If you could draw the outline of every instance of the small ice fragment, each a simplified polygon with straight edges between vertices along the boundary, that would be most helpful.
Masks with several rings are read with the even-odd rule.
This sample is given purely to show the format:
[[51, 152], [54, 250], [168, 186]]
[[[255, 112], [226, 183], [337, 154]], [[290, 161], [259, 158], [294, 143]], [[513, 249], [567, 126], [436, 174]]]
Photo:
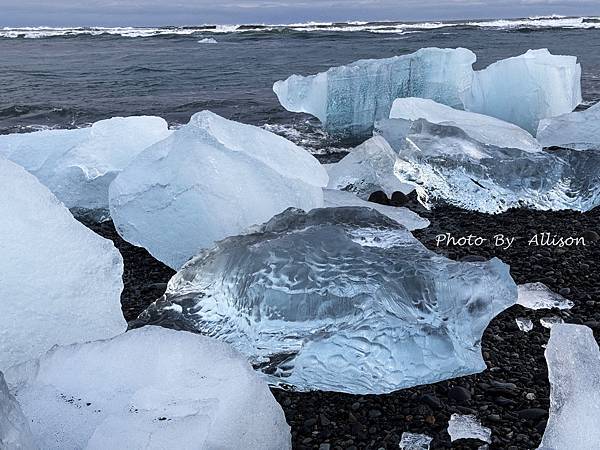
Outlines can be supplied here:
[[567, 449], [590, 450], [597, 449], [600, 441], [600, 356], [598, 345], [590, 328], [581, 325], [561, 324], [552, 328], [545, 355], [548, 367], [548, 375], [550, 383], [550, 406], [548, 422], [539, 449]]
[[520, 330], [527, 333], [533, 329], [533, 322], [529, 319], [520, 317], [515, 319], [517, 325]]
[[550, 329], [553, 325], [565, 323], [563, 319], [559, 317], [554, 316], [552, 317], [545, 317], [540, 319], [540, 322], [543, 327]]
[[518, 304], [532, 310], [556, 308], [561, 310], [570, 309], [574, 306], [573, 302], [550, 290], [547, 286], [542, 283], [537, 282], [535, 283], [529, 283], [518, 285]]
[[536, 397], [534, 393], [527, 393], [526, 395], [526, 399], [531, 401], [536, 399]]
[[491, 431], [489, 428], [482, 426], [478, 419], [473, 415], [463, 415], [454, 413], [452, 415], [448, 424], [448, 431], [452, 442], [461, 439], [478, 439], [491, 444]]
[[414, 433], [404, 432], [402, 435], [401, 440], [399, 446], [401, 450], [429, 450], [431, 441], [434, 439], [424, 434], [418, 434]]

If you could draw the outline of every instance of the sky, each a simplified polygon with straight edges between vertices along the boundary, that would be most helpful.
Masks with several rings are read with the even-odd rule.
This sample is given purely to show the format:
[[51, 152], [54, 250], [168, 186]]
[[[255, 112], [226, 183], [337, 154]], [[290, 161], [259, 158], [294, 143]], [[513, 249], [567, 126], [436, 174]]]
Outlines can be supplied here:
[[0, 26], [143, 26], [258, 23], [274, 24], [313, 21], [384, 20], [408, 21], [523, 17], [554, 14], [579, 16], [584, 15], [600, 15], [600, 0], [0, 0]]

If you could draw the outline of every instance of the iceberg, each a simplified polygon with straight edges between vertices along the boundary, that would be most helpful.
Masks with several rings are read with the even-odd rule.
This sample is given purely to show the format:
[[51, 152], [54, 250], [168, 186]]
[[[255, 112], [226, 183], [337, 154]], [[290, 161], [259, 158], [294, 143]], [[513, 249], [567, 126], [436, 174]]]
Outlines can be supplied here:
[[242, 449], [291, 450], [291, 435], [283, 411], [272, 395], [268, 387], [253, 370], [245, 358], [226, 344], [200, 335], [156, 327], [144, 327], [107, 340], [56, 347], [40, 358], [12, 368], [5, 376], [29, 423], [37, 447], [46, 450], [82, 449], [93, 450], [116, 449], [137, 449], [160, 450], [169, 448], [181, 450]]
[[387, 119], [376, 123], [376, 133], [386, 139], [398, 156], [393, 170], [400, 181], [415, 185], [420, 198], [427, 207], [435, 201], [443, 201], [467, 209], [497, 214], [512, 207], [527, 207], [543, 210], [571, 209], [585, 212], [600, 204], [600, 152], [581, 152], [565, 149], [551, 152], [541, 151], [527, 151], [515, 148], [490, 145], [475, 139], [459, 127], [443, 124], [435, 124], [423, 119], [412, 121], [401, 119]]
[[479, 143], [502, 148], [513, 148], [533, 153], [542, 151], [542, 147], [531, 134], [515, 125], [486, 115], [470, 112], [455, 109], [428, 99], [414, 98], [399, 98], [394, 101], [389, 115], [389, 119], [402, 119], [410, 121], [415, 121], [419, 119], [425, 119], [428, 123], [455, 127], [461, 129], [467, 136]]
[[118, 232], [126, 241], [145, 248], [156, 258], [176, 270], [203, 248], [211, 247], [215, 241], [244, 232], [250, 226], [262, 223], [291, 206], [307, 210], [323, 206], [322, 188], [328, 184], [327, 172], [312, 155], [284, 138], [257, 127], [227, 120], [209, 111], [203, 111], [192, 116], [189, 123], [176, 130], [171, 136], [142, 152], [112, 183], [109, 190], [110, 213]]
[[28, 422], [23, 413], [19, 404], [11, 394], [8, 389], [2, 372], [0, 372], [0, 449], [5, 450], [37, 450]]
[[537, 134], [538, 141], [545, 147], [560, 147], [578, 150], [587, 150], [589, 149], [600, 150], [600, 103], [597, 103], [586, 110], [579, 112], [574, 112], [565, 114], [555, 117], [541, 120], [538, 127]]
[[71, 130], [46, 130], [29, 133], [20, 133], [0, 136], [0, 154], [22, 166], [37, 177], [46, 186], [69, 208], [108, 210], [108, 186], [119, 172], [125, 168], [134, 157], [147, 147], [165, 138], [171, 133], [165, 120], [158, 117], [140, 116], [138, 117], [119, 117], [95, 122], [91, 127]]
[[297, 209], [288, 209], [250, 234], [226, 238], [188, 262], [169, 282], [165, 295], [140, 315], [134, 326], [153, 324], [196, 331], [228, 342], [242, 352], [273, 384], [290, 386], [301, 391], [314, 389], [359, 394], [379, 394], [483, 371], [486, 367], [480, 349], [482, 334], [492, 318], [516, 302], [517, 290], [506, 265], [497, 259], [474, 263], [452, 261], [427, 249], [403, 226], [370, 208], [347, 207], [314, 209], [306, 213]]
[[417, 434], [413, 433], [403, 432], [399, 446], [401, 450], [429, 450], [433, 438], [423, 434]]
[[407, 194], [415, 188], [411, 185], [400, 181], [394, 173], [394, 165], [398, 155], [391, 147], [387, 141], [380, 136], [374, 136], [355, 148], [339, 162], [326, 165], [329, 178], [328, 188], [353, 192], [362, 199], [368, 199], [370, 194], [377, 191], [383, 191], [390, 197], [392, 193], [398, 191]]
[[357, 61], [345, 66], [335, 67], [315, 75], [307, 76], [293, 75], [283, 81], [278, 81], [274, 84], [273, 89], [283, 107], [291, 112], [304, 112], [317, 117], [322, 123], [326, 130], [334, 134], [361, 136], [368, 134], [376, 120], [388, 117], [392, 103], [398, 97], [418, 97], [429, 98], [448, 105], [462, 108], [464, 95], [471, 85], [473, 74], [472, 65], [476, 59], [475, 54], [468, 49], [460, 48], [454, 49], [424, 48], [414, 53], [385, 59], [370, 59]]
[[582, 101], [581, 88], [581, 68], [575, 56], [552, 55], [547, 49], [528, 50], [522, 55], [498, 61], [484, 69], [474, 72], [471, 88], [465, 91], [463, 99], [464, 109], [494, 117], [517, 125], [533, 134], [537, 131], [539, 120], [571, 112]]
[[550, 385], [550, 405], [549, 418], [542, 439], [540, 449], [567, 449], [590, 450], [596, 449], [600, 440], [600, 352], [591, 329], [585, 326], [570, 324], [557, 324], [552, 327], [549, 340], [545, 352], [547, 362]]
[[461, 439], [477, 439], [491, 444], [491, 431], [489, 428], [482, 426], [479, 420], [473, 415], [464, 415], [453, 413], [449, 421], [447, 430], [452, 442]]
[[517, 304], [529, 309], [535, 310], [556, 308], [562, 310], [570, 309], [574, 306], [573, 302], [554, 292], [548, 288], [544, 283], [537, 282], [518, 285], [518, 299]]
[[122, 289], [123, 260], [111, 241], [102, 238], [74, 219], [70, 212], [35, 177], [13, 162], [0, 157], [0, 249], [0, 335], [0, 369], [4, 370], [13, 365], [38, 356], [56, 344], [60, 345], [112, 337], [124, 331], [127, 326], [121, 311], [120, 296]]
[[324, 207], [364, 207], [374, 209], [402, 225], [411, 231], [428, 227], [430, 223], [427, 219], [423, 218], [416, 213], [407, 208], [390, 206], [365, 201], [357, 197], [351, 192], [326, 189], [323, 191], [324, 197]]

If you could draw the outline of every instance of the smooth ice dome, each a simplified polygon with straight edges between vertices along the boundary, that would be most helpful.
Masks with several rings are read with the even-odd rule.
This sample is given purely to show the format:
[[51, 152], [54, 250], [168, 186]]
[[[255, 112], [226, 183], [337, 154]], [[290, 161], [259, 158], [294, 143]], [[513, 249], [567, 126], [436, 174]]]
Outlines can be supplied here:
[[486, 115], [458, 110], [428, 99], [416, 98], [399, 98], [394, 101], [389, 115], [389, 119], [402, 119], [413, 121], [424, 119], [430, 123], [455, 127], [459, 128], [474, 140], [482, 144], [505, 148], [514, 148], [529, 152], [538, 152], [542, 150], [541, 146], [531, 134], [515, 125]]
[[16, 164], [0, 157], [0, 249], [0, 371], [15, 364], [38, 356], [56, 344], [61, 345], [111, 337], [124, 331], [127, 326], [121, 311], [120, 296], [122, 289], [123, 260], [111, 241], [102, 238], [75, 220], [69, 211], [32, 175]]
[[453, 413], [449, 421], [447, 430], [452, 442], [461, 439], [477, 439], [491, 444], [491, 431], [489, 428], [482, 426], [476, 416], [472, 415], [464, 415]]
[[376, 120], [388, 117], [392, 103], [398, 97], [418, 97], [429, 98], [451, 106], [463, 107], [464, 92], [470, 88], [473, 75], [472, 65], [476, 59], [475, 54], [468, 49], [460, 48], [454, 49], [424, 48], [414, 53], [385, 59], [360, 60], [345, 66], [334, 67], [324, 72], [309, 76], [293, 75], [283, 81], [278, 81], [274, 84], [273, 89], [283, 107], [290, 111], [307, 113], [317, 117], [328, 131], [338, 134], [363, 135], [368, 134]]
[[498, 61], [482, 70], [474, 72], [471, 88], [464, 94], [464, 109], [494, 117], [515, 124], [533, 134], [537, 131], [539, 120], [571, 112], [582, 101], [581, 90], [581, 68], [575, 56], [552, 55], [547, 49], [528, 50], [522, 55]]
[[22, 133], [0, 136], [0, 154], [24, 167], [33, 174], [57, 196], [68, 208], [108, 209], [108, 186], [119, 172], [126, 167], [133, 158], [147, 147], [165, 138], [171, 133], [165, 120], [158, 117], [140, 116], [138, 117], [117, 117], [96, 122], [89, 128], [70, 130], [46, 130], [30, 133]]
[[570, 309], [574, 306], [573, 302], [554, 292], [544, 284], [539, 282], [535, 282], [518, 285], [518, 304], [527, 308], [535, 310], [556, 308], [561, 310]]
[[399, 191], [407, 194], [415, 188], [411, 185], [400, 181], [394, 173], [394, 165], [398, 155], [391, 147], [387, 141], [380, 136], [374, 136], [355, 148], [351, 152], [338, 162], [326, 166], [329, 176], [328, 188], [353, 192], [362, 199], [368, 199], [371, 193], [378, 191], [384, 191], [390, 198], [393, 192]]
[[7, 380], [28, 419], [37, 447], [46, 450], [83, 449], [92, 450], [119, 449], [233, 450], [244, 449], [291, 450], [291, 435], [282, 410], [273, 397], [268, 387], [253, 370], [244, 357], [222, 342], [195, 334], [156, 327], [144, 327], [107, 340], [54, 348], [39, 359], [14, 368], [7, 374]]
[[[429, 206], [440, 200], [462, 208], [489, 213], [498, 213], [513, 207], [526, 207], [543, 210], [571, 209], [585, 212], [600, 204], [600, 185], [597, 181], [597, 175], [600, 170], [600, 152], [580, 152], [571, 150], [545, 151], [526, 151], [511, 147], [499, 147], [478, 141], [458, 126], [431, 123], [424, 119], [412, 121], [401, 119], [387, 119], [376, 123], [376, 133], [382, 136], [398, 155], [394, 168], [395, 175], [403, 182], [414, 185], [424, 203]], [[506, 144], [510, 146], [511, 136], [506, 135]]]
[[291, 206], [307, 210], [323, 206], [322, 187], [327, 186], [328, 178], [326, 171], [312, 155], [284, 138], [257, 127], [227, 120], [207, 110], [193, 115], [190, 122], [177, 130], [168, 138], [144, 151], [110, 185], [110, 212], [119, 234], [130, 243], [144, 247], [155, 257], [176, 270], [203, 248], [210, 247], [218, 240], [244, 232], [250, 226], [262, 223]]
[[38, 450], [34, 443], [34, 439], [30, 429], [28, 421], [23, 414], [20, 405], [10, 393], [6, 384], [3, 373], [0, 371], [0, 449], [5, 450]]
[[193, 329], [230, 343], [244, 354], [275, 384], [290, 385], [299, 390], [322, 390], [364, 394], [378, 394], [482, 371], [486, 368], [480, 348], [482, 334], [492, 318], [516, 302], [517, 291], [507, 266], [497, 259], [486, 262], [464, 263], [449, 260], [428, 250], [401, 225], [371, 208], [317, 208], [307, 213], [292, 208], [275, 217], [251, 234], [227, 238], [187, 263], [170, 281], [165, 295], [139, 317], [138, 324], [155, 323], [177, 328]]
[[423, 434], [417, 434], [413, 433], [403, 432], [399, 446], [401, 450], [429, 450], [433, 438]]
[[549, 418], [542, 440], [540, 449], [553, 450], [567, 449], [588, 450], [596, 450], [600, 441], [600, 352], [591, 329], [585, 326], [570, 324], [557, 324], [552, 327], [549, 340], [545, 352], [547, 362], [550, 385], [550, 405]]
[[349, 207], [347, 206], [372, 208], [383, 214], [402, 225], [411, 231], [428, 227], [430, 223], [427, 219], [423, 218], [416, 213], [407, 208], [401, 207], [396, 207], [369, 202], [363, 200], [357, 197], [351, 192], [326, 189], [323, 191], [324, 197], [324, 207]]
[[600, 150], [600, 102], [584, 111], [568, 113], [555, 117], [541, 120], [537, 132], [537, 138], [544, 147], [550, 147], [554, 146], [574, 149], [579, 150], [585, 150], [589, 149]]

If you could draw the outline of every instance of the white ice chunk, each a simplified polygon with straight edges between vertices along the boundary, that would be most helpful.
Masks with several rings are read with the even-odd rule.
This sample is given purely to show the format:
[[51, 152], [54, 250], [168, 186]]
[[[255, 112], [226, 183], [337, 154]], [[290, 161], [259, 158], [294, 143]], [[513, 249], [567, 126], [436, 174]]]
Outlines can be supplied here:
[[124, 331], [127, 326], [121, 311], [120, 296], [122, 289], [123, 260], [112, 242], [98, 236], [73, 218], [70, 212], [32, 175], [16, 164], [0, 157], [0, 259], [0, 369], [4, 370], [12, 365], [38, 356], [56, 344], [67, 344], [111, 337]]
[[581, 90], [581, 68], [575, 56], [552, 55], [547, 49], [528, 50], [525, 54], [495, 62], [483, 70], [475, 72], [471, 89], [466, 92], [464, 98], [464, 109], [498, 118], [517, 125], [533, 134], [537, 132], [538, 122], [542, 119], [570, 112], [582, 101]]
[[574, 306], [573, 302], [556, 293], [551, 290], [544, 284], [539, 282], [518, 285], [518, 304], [527, 308], [535, 310], [556, 308], [561, 310], [570, 309]]
[[49, 130], [0, 136], [0, 154], [23, 166], [34, 175], [45, 185], [69, 208], [98, 209], [108, 209], [108, 186], [118, 173], [127, 166], [134, 157], [147, 147], [165, 138], [171, 133], [165, 120], [158, 117], [140, 116], [138, 117], [119, 117], [98, 121], [88, 128], [69, 130]]
[[217, 44], [218, 42], [216, 39], [212, 38], [203, 38], [198, 41], [198, 43], [205, 44]]
[[386, 140], [380, 136], [374, 136], [355, 148], [339, 162], [326, 166], [329, 176], [328, 188], [354, 192], [363, 199], [368, 199], [369, 195], [376, 191], [384, 191], [390, 198], [393, 192], [399, 191], [407, 194], [415, 188], [411, 185], [400, 181], [394, 174], [394, 164], [398, 156]]
[[491, 431], [489, 428], [482, 426], [479, 420], [473, 415], [464, 415], [453, 413], [449, 421], [447, 430], [452, 442], [461, 439], [477, 439], [491, 444]]
[[555, 325], [564, 323], [564, 321], [562, 318], [555, 316], [551, 316], [553, 317], [544, 317], [540, 319], [540, 324], [544, 327], [549, 329], [553, 327]]
[[407, 208], [384, 205], [365, 201], [350, 192], [327, 189], [324, 190], [324, 207], [347, 207], [351, 206], [372, 208], [401, 224], [411, 231], [428, 227], [430, 223], [427, 219], [421, 217], [416, 213]]
[[462, 99], [471, 85], [473, 74], [472, 65], [476, 59], [475, 54], [468, 49], [460, 48], [454, 49], [424, 48], [414, 53], [385, 59], [360, 60], [345, 66], [334, 67], [324, 72], [309, 76], [292, 75], [284, 81], [278, 81], [274, 84], [273, 89], [283, 107], [290, 111], [308, 113], [319, 118], [328, 131], [339, 134], [363, 135], [369, 132], [376, 120], [388, 117], [392, 102], [398, 97], [418, 97], [429, 98], [451, 106], [462, 107]]
[[281, 408], [273, 397], [268, 387], [253, 370], [245, 358], [226, 344], [200, 335], [156, 327], [144, 327], [107, 340], [54, 348], [39, 359], [14, 367], [5, 375], [29, 422], [38, 448], [46, 450], [83, 449], [92, 450], [119, 449], [177, 450], [248, 449], [283, 450], [291, 448], [290, 430]]
[[307, 213], [290, 208], [249, 234], [225, 239], [188, 262], [170, 281], [165, 295], [139, 316], [138, 323], [156, 323], [175, 328], [196, 329], [232, 344], [251, 359], [273, 384], [292, 386], [299, 390], [324, 390], [363, 394], [378, 394], [482, 371], [486, 368], [480, 346], [482, 334], [493, 317], [516, 302], [517, 290], [506, 265], [497, 259], [474, 263], [452, 261], [427, 249], [403, 226], [371, 208], [344, 207], [313, 209]]
[[515, 319], [516, 322], [519, 329], [520, 330], [527, 333], [533, 329], [533, 323], [531, 319], [529, 319], [520, 317]]
[[458, 127], [474, 140], [483, 144], [506, 148], [516, 148], [528, 152], [538, 152], [542, 150], [541, 146], [531, 134], [516, 125], [486, 115], [459, 110], [427, 99], [417, 98], [399, 98], [394, 101], [389, 118], [403, 119], [413, 121], [424, 119], [431, 123]]
[[596, 450], [600, 441], [600, 352], [591, 329], [585, 326], [570, 324], [559, 324], [552, 327], [545, 354], [547, 362], [550, 385], [550, 406], [549, 417], [540, 448], [548, 450], [575, 449], [580, 450]]
[[399, 446], [401, 450], [429, 450], [433, 438], [423, 434], [419, 434], [406, 432], [403, 432]]
[[178, 268], [203, 248], [212, 246], [215, 241], [244, 232], [249, 226], [262, 223], [289, 207], [295, 207], [307, 210], [324, 205], [322, 187], [327, 185], [328, 177], [324, 168], [312, 155], [284, 138], [257, 127], [227, 120], [209, 111], [204, 111], [194, 115], [188, 123], [177, 130], [168, 138], [144, 151], [110, 185], [110, 211], [118, 232], [128, 242], [147, 248], [151, 254], [171, 267]]
[[600, 102], [584, 111], [568, 113], [555, 117], [541, 120], [537, 132], [537, 138], [542, 145], [546, 147], [554, 146], [582, 150], [593, 149], [600, 150]]
[[0, 371], [0, 449], [5, 450], [37, 450], [29, 425], [28, 421], [23, 414], [20, 405], [10, 393], [6, 384], [3, 373]]

